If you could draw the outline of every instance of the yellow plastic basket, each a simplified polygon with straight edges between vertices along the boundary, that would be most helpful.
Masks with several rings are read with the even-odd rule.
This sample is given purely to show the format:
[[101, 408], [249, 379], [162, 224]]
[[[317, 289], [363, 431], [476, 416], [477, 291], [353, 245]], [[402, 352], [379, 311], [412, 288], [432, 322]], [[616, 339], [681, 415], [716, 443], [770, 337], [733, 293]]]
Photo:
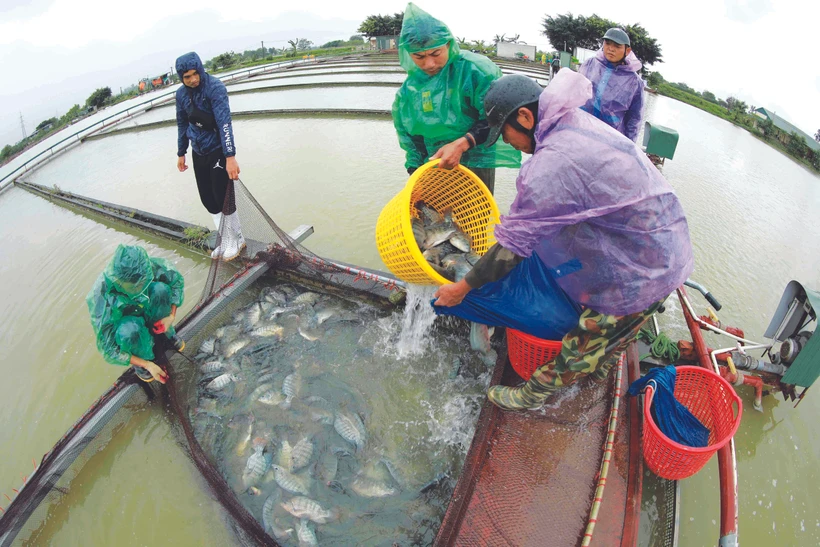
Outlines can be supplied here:
[[499, 212], [495, 200], [483, 182], [469, 169], [460, 165], [451, 170], [438, 169], [439, 160], [434, 160], [416, 170], [403, 189], [382, 209], [376, 225], [376, 242], [382, 260], [392, 273], [406, 282], [421, 285], [440, 285], [451, 282], [434, 270], [424, 258], [414, 238], [411, 225], [411, 217], [418, 218], [419, 214], [414, 204], [421, 200], [438, 211], [451, 209], [454, 222], [463, 231], [471, 237], [473, 251], [482, 256], [495, 242], [494, 227], [499, 221]]

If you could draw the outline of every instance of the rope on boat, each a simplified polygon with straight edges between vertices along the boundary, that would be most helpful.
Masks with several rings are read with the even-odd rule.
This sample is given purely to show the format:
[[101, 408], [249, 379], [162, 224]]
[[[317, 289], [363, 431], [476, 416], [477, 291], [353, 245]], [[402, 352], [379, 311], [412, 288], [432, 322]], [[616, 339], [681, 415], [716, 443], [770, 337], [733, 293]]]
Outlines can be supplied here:
[[[640, 330], [637, 338], [647, 343], [650, 347], [651, 355], [656, 358], [666, 360], [672, 363], [676, 362], [680, 356], [680, 352], [677, 344], [667, 337], [663, 332], [659, 332], [656, 336], [649, 328], [645, 327]], [[645, 357], [641, 355], [641, 360]]]
[[612, 458], [614, 447], [614, 439], [618, 421], [618, 414], [622, 397], [622, 391], [621, 387], [625, 354], [622, 353], [617, 363], [616, 368], [615, 391], [610, 414], [609, 425], [604, 452], [599, 473], [598, 484], [596, 489], [592, 506], [590, 512], [588, 523], [581, 545], [583, 547], [588, 547], [592, 539], [594, 530], [603, 498], [610, 462]]

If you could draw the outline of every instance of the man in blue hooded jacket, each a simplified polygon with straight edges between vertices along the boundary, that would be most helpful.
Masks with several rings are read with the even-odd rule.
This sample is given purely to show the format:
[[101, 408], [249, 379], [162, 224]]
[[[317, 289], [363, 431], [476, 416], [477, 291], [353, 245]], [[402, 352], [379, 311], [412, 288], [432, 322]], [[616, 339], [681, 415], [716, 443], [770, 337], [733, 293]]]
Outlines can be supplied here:
[[192, 51], [181, 56], [176, 61], [176, 70], [183, 84], [176, 92], [176, 116], [178, 131], [178, 158], [177, 167], [181, 173], [188, 169], [185, 158], [190, 141], [192, 147], [193, 165], [201, 202], [212, 215], [217, 231], [224, 222], [218, 245], [211, 254], [213, 258], [221, 257], [227, 262], [240, 254], [245, 245], [237, 213], [234, 199], [225, 200], [229, 188], [233, 191], [231, 181], [238, 179], [240, 170], [235, 158], [236, 152], [228, 96], [225, 86], [220, 80], [207, 74], [198, 55]]
[[636, 143], [642, 118], [644, 82], [638, 74], [643, 65], [632, 52], [630, 39], [626, 32], [618, 28], [611, 28], [604, 34], [602, 47], [595, 56], [585, 61], [579, 71], [593, 83], [593, 97], [581, 108], [608, 124], [634, 142]]

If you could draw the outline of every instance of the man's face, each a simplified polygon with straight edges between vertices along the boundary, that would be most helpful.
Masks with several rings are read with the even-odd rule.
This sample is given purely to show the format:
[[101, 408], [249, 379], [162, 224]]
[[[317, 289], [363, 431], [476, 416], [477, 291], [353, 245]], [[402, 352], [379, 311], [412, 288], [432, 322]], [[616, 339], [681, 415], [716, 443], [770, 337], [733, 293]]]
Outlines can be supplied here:
[[[517, 150], [530, 154], [533, 154], [533, 144], [529, 135], [521, 132], [506, 122], [502, 128], [501, 135], [504, 142], [510, 145]], [[528, 129], [532, 129], [535, 122], [531, 112], [527, 109], [523, 107], [519, 109], [517, 118], [519, 124]]]
[[622, 44], [618, 44], [612, 40], [605, 39], [603, 48], [605, 56], [610, 63], [620, 63], [631, 51], [630, 47]]
[[447, 62], [449, 57], [449, 43], [443, 46], [411, 54], [411, 58], [416, 65], [429, 76], [433, 76], [440, 72]]
[[192, 69], [183, 73], [183, 81], [184, 85], [191, 88], [195, 88], [199, 85], [200, 81], [200, 76], [196, 69]]

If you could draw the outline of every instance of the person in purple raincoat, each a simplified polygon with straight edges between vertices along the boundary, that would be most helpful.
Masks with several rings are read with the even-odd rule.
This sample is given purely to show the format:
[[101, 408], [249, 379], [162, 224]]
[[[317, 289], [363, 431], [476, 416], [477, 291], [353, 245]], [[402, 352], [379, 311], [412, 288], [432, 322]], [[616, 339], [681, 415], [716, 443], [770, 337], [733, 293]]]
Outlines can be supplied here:
[[593, 95], [581, 108], [616, 129], [632, 141], [636, 143], [642, 118], [644, 83], [639, 75], [642, 65], [631, 50], [629, 36], [620, 28], [611, 28], [604, 34], [602, 47], [595, 56], [585, 61], [578, 71], [592, 81]]
[[566, 295], [583, 308], [577, 325], [562, 338], [562, 349], [555, 359], [537, 369], [528, 382], [518, 387], [492, 386], [487, 397], [496, 405], [508, 410], [540, 408], [549, 395], [587, 375], [603, 381], [624, 349], [669, 294], [683, 284], [693, 269], [693, 256], [685, 214], [672, 188], [635, 144], [609, 126], [579, 108], [593, 96], [591, 81], [579, 73], [562, 69], [545, 90], [523, 75], [507, 75], [492, 83], [484, 102], [490, 127], [489, 144], [502, 135], [505, 142], [533, 156], [523, 164], [516, 182], [517, 193], [508, 213], [494, 229], [497, 242], [462, 280], [439, 288], [435, 305], [458, 306], [469, 291], [506, 277], [523, 259], [537, 255]]

